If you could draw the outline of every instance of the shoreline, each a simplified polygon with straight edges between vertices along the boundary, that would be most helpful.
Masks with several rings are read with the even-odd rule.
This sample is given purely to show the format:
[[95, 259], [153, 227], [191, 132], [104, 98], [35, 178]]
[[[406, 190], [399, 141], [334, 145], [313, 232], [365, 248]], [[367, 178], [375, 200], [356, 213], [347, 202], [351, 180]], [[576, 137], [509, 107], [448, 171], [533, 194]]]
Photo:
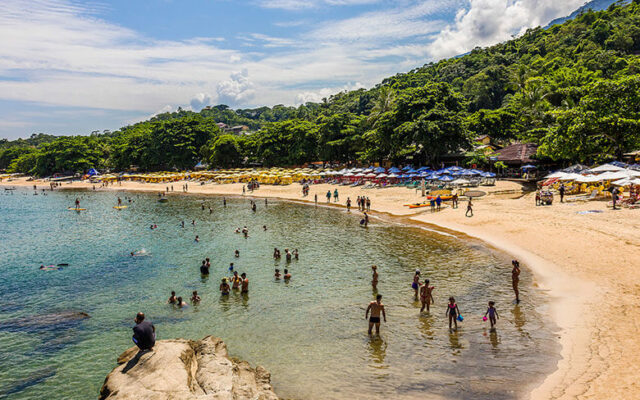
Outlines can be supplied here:
[[[463, 211], [447, 209], [434, 214], [427, 212], [412, 212], [397, 202], [414, 202], [420, 199], [419, 193], [402, 188], [392, 188], [366, 191], [356, 187], [322, 184], [310, 186], [312, 191], [319, 194], [318, 206], [342, 208], [347, 195], [364, 195], [372, 197], [372, 212], [393, 219], [401, 218], [439, 233], [452, 231], [480, 241], [499, 251], [516, 257], [532, 272], [535, 286], [549, 296], [549, 314], [559, 328], [560, 357], [555, 370], [545, 377], [543, 382], [534, 388], [527, 397], [533, 399], [598, 398], [634, 398], [635, 362], [640, 357], [615, 352], [615, 347], [638, 343], [636, 339], [627, 337], [619, 343], [608, 342], [617, 323], [613, 321], [602, 329], [600, 325], [610, 320], [595, 323], [606, 316], [608, 311], [619, 309], [620, 300], [616, 298], [603, 306], [595, 301], [618, 294], [620, 288], [578, 272], [574, 264], [585, 263], [599, 271], [602, 262], [589, 260], [589, 255], [576, 242], [578, 261], [572, 255], [566, 260], [555, 261], [555, 250], [545, 254], [547, 248], [558, 247], [554, 239], [561, 240], [560, 245], [573, 245], [574, 241], [560, 230], [547, 226], [536, 215], [519, 218], [518, 212], [526, 213], [527, 208], [520, 207], [531, 197], [523, 193], [517, 199], [503, 198], [497, 194], [474, 200], [475, 218], [466, 219], [459, 217]], [[253, 192], [241, 193], [243, 184], [209, 185], [192, 185], [189, 192], [176, 191], [168, 194], [215, 195], [275, 199], [314, 206], [313, 193], [307, 198], [300, 198], [300, 186], [295, 184], [287, 186], [264, 186]], [[168, 185], [131, 182], [126, 182], [97, 190], [101, 191], [122, 191], [163, 192]], [[526, 228], [541, 229], [536, 223], [542, 224], [542, 230], [549, 228], [549, 237], [535, 242], [527, 241]], [[337, 188], [341, 193], [341, 203], [328, 203], [324, 202], [324, 190]], [[80, 189], [91, 190], [93, 185], [84, 181], [62, 185], [58, 190]], [[23, 179], [17, 182], [0, 182], [0, 186], [33, 186], [37, 181], [27, 182]], [[628, 254], [630, 261], [640, 254], [639, 244], [626, 242], [623, 247], [635, 247], [634, 254]], [[634, 309], [625, 326], [635, 327], [639, 315]], [[507, 214], [516, 208], [515, 219], [499, 222], [501, 214]], [[534, 208], [536, 212], [569, 208], [562, 205], [552, 208]], [[566, 219], [579, 220], [586, 217], [571, 212]], [[575, 208], [589, 210], [597, 207], [590, 203]], [[613, 333], [629, 336], [633, 330], [624, 333], [619, 326]], [[515, 184], [496, 186], [496, 192]], [[631, 299], [637, 299], [638, 294], [630, 293]], [[619, 214], [621, 220], [624, 224], [627, 219]], [[606, 210], [605, 204], [595, 204]], [[608, 388], [608, 384], [622, 385]], [[488, 211], [491, 215], [478, 216]], [[632, 209], [622, 211], [633, 214]], [[596, 235], [604, 233], [595, 229]]]

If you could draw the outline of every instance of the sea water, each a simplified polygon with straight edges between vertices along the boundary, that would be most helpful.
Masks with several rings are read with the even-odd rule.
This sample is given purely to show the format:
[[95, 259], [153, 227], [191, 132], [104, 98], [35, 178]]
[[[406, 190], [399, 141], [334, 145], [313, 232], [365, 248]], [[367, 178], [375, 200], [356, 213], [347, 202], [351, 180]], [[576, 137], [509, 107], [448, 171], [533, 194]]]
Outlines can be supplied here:
[[[0, 399], [96, 399], [105, 376], [116, 366], [116, 357], [130, 346], [134, 314], [142, 310], [156, 326], [158, 340], [180, 337], [198, 339], [210, 334], [223, 338], [231, 355], [268, 368], [275, 390], [282, 398], [301, 399], [518, 398], [553, 370], [559, 351], [543, 294], [537, 290], [527, 269], [521, 276], [521, 305], [514, 305], [509, 262], [503, 256], [467, 239], [373, 220], [367, 229], [360, 226], [360, 213], [324, 208], [257, 199], [257, 212], [251, 211], [248, 199], [228, 199], [225, 208], [220, 197], [170, 196], [168, 203], [157, 202], [157, 195], [120, 192], [38, 192], [19, 190], [0, 194]], [[367, 336], [366, 305], [375, 298], [371, 283], [371, 264], [378, 265], [380, 293], [388, 315], [379, 337]], [[233, 292], [227, 299], [220, 296], [218, 286], [233, 261], [236, 271], [247, 273], [251, 285], [248, 297]], [[410, 286], [415, 268], [435, 286], [431, 312], [422, 314]], [[450, 332], [445, 312], [448, 297], [454, 295], [464, 318], [457, 332]], [[166, 303], [172, 289], [187, 301], [194, 289], [203, 297], [200, 304], [178, 309]], [[495, 301], [500, 317], [495, 333], [482, 320], [489, 300]], [[293, 277], [289, 283], [273, 279], [274, 268], [289, 269]], [[205, 257], [211, 258], [211, 275], [203, 278], [198, 268]], [[300, 259], [287, 264], [283, 249], [299, 249]], [[86, 211], [69, 211], [77, 196]], [[69, 264], [51, 271], [38, 270], [41, 265]], [[282, 250], [283, 258], [277, 262], [272, 258], [274, 246]], [[234, 232], [245, 225], [250, 230], [248, 239]], [[115, 210], [117, 195], [129, 208]], [[69, 318], [75, 312], [86, 312], [91, 318]], [[129, 253], [144, 250], [144, 255], [132, 257]]]

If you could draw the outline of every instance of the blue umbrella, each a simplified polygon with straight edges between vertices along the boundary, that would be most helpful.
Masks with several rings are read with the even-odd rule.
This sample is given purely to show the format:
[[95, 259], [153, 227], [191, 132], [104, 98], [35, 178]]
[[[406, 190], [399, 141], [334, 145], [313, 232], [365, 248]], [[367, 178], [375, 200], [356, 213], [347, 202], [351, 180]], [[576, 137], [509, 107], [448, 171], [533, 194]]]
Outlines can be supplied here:
[[453, 166], [446, 169], [452, 172], [456, 172], [462, 170], [463, 168], [457, 166]]
[[390, 168], [388, 172], [391, 173], [397, 173], [401, 172], [400, 169], [396, 168], [397, 167], [393, 167], [391, 168]]
[[482, 175], [483, 173], [484, 172], [476, 169], [471, 169], [473, 170], [469, 170], [467, 175]]
[[406, 171], [411, 170], [413, 168], [409, 165], [406, 166], [401, 169], [404, 171]]
[[527, 165], [525, 165], [521, 167], [521, 169], [526, 170], [532, 169], [536, 169], [537, 167], [533, 165], [529, 164]]
[[482, 174], [483, 177], [490, 178], [495, 178], [496, 176], [496, 174], [491, 172], [486, 172]]
[[443, 182], [447, 182], [455, 180], [454, 179], [454, 178], [444, 175], [446, 176], [443, 176], [439, 178], [438, 179]]
[[425, 166], [418, 168], [417, 171], [430, 171], [430, 168]]
[[383, 173], [385, 172], [385, 168], [382, 167], [378, 167], [374, 169], [374, 172], [377, 173]]

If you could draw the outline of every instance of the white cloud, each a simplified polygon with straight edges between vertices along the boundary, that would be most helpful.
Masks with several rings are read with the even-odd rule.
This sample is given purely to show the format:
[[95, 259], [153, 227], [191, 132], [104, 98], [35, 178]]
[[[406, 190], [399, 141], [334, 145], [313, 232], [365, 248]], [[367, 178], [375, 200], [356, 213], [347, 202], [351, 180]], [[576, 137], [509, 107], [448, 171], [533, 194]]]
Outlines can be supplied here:
[[217, 87], [218, 99], [220, 103], [232, 106], [235, 106], [239, 104], [245, 104], [253, 98], [255, 94], [254, 86], [253, 82], [249, 79], [249, 73], [247, 69], [242, 70], [231, 74], [230, 79], [220, 82]]
[[547, 24], [550, 20], [562, 16], [567, 15], [583, 4], [586, 0], [469, 0], [469, 7], [458, 12], [454, 23], [446, 27], [429, 46], [429, 52], [435, 59], [439, 59], [462, 54], [478, 46], [487, 46], [510, 39], [514, 35], [522, 34], [526, 29]]
[[199, 111], [203, 109], [203, 108], [207, 106], [212, 105], [214, 100], [210, 94], [201, 92], [197, 94], [191, 99], [190, 104], [191, 108], [195, 111]]

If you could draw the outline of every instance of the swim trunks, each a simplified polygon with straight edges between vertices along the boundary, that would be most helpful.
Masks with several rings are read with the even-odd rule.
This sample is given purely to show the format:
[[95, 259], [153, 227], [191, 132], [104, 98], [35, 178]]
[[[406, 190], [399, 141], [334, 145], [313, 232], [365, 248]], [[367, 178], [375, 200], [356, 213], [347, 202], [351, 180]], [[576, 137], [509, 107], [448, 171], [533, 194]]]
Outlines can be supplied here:
[[370, 317], [369, 322], [372, 323], [380, 323], [380, 317], [372, 317], [374, 316]]

